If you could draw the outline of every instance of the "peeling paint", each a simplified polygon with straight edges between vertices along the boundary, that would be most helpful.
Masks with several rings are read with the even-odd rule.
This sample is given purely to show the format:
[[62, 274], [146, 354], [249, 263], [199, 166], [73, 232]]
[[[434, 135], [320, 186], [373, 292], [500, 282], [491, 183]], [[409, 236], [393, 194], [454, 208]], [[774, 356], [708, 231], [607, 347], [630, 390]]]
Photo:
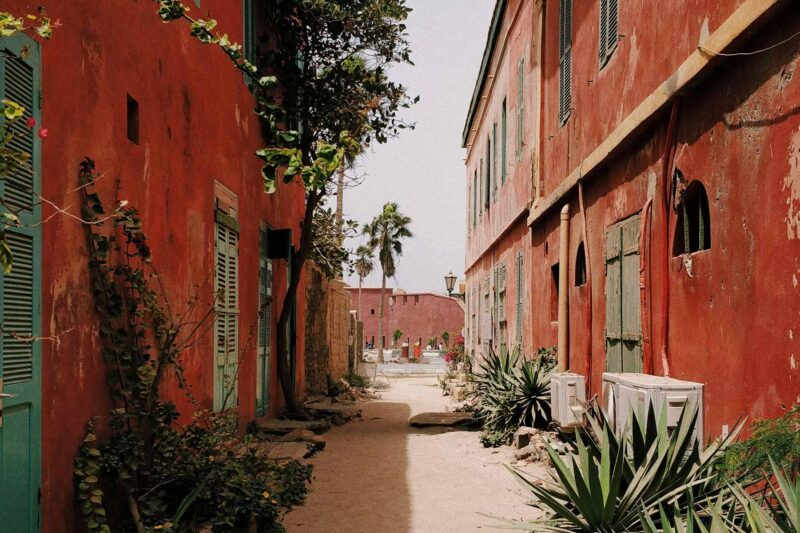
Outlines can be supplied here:
[[797, 362], [793, 353], [790, 357], [789, 361], [790, 363], [790, 367], [792, 370], [796, 370], [797, 368]]
[[789, 150], [788, 158], [789, 166], [789, 173], [783, 180], [782, 190], [789, 193], [786, 200], [788, 207], [788, 213], [784, 220], [787, 226], [788, 240], [800, 239], [800, 129], [793, 134]]

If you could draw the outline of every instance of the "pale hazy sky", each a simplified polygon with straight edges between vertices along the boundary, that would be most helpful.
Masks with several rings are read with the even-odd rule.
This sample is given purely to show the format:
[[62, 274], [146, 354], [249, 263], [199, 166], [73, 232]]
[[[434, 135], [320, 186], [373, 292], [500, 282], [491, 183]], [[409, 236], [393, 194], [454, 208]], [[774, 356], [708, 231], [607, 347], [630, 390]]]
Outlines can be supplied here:
[[[386, 201], [396, 201], [401, 211], [413, 219], [411, 228], [415, 236], [404, 244], [404, 252], [397, 262], [396, 286], [409, 291], [446, 292], [444, 277], [449, 270], [463, 278], [465, 247], [465, 150], [461, 148], [461, 134], [479, 68], [495, 0], [409, 0], [408, 4], [413, 10], [407, 22], [414, 66], [395, 67], [390, 73], [391, 77], [407, 86], [411, 95], [420, 95], [420, 101], [403, 115], [407, 121], [416, 123], [416, 130], [403, 132], [400, 137], [372, 148], [361, 160], [357, 173], [366, 175], [363, 183], [344, 192], [345, 216], [362, 224], [374, 218]], [[380, 287], [380, 269], [376, 263], [376, 269], [363, 286]], [[357, 275], [346, 279], [353, 287], [358, 285]], [[354, 249], [362, 240], [355, 239], [347, 244]], [[386, 286], [395, 286], [391, 279]]]

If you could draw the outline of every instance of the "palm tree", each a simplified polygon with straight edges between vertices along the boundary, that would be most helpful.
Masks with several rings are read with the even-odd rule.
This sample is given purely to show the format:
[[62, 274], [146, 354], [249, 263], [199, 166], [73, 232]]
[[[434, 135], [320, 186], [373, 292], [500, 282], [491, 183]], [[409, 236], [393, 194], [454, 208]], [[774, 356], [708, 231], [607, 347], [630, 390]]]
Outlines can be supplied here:
[[367, 246], [362, 245], [357, 248], [356, 253], [357, 258], [354, 263], [354, 267], [359, 279], [358, 306], [358, 320], [363, 321], [361, 300], [361, 295], [363, 280], [374, 270], [373, 255], [373, 250]]
[[383, 206], [383, 211], [364, 227], [363, 232], [368, 238], [367, 247], [378, 252], [378, 257], [382, 270], [382, 281], [380, 297], [378, 328], [379, 347], [378, 352], [378, 363], [384, 362], [383, 354], [384, 344], [382, 325], [386, 284], [387, 277], [394, 277], [396, 273], [396, 257], [402, 255], [402, 239], [409, 238], [413, 236], [408, 227], [412, 220], [400, 212], [397, 203], [389, 202]]

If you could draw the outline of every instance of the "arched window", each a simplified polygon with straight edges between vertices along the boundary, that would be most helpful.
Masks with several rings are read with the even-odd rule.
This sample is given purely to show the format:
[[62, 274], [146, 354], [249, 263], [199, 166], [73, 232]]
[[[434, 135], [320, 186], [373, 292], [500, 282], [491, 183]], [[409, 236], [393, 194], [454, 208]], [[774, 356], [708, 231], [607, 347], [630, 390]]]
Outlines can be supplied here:
[[711, 248], [711, 227], [708, 198], [704, 187], [700, 181], [694, 181], [689, 184], [684, 193], [683, 201], [678, 207], [678, 214], [675, 234], [673, 256], [689, 253], [693, 253]]
[[585, 285], [587, 281], [586, 258], [585, 254], [584, 243], [582, 242], [578, 245], [575, 262], [575, 286], [580, 286]]

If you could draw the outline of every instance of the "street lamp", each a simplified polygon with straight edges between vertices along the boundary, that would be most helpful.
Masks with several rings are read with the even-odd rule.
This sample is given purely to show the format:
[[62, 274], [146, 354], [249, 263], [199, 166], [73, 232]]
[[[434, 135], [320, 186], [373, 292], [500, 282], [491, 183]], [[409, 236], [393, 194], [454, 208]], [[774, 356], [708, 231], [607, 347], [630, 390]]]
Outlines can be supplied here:
[[455, 275], [450, 271], [445, 277], [446, 287], [448, 292], [448, 296], [452, 296], [453, 291], [455, 286], [456, 279], [457, 279]]

